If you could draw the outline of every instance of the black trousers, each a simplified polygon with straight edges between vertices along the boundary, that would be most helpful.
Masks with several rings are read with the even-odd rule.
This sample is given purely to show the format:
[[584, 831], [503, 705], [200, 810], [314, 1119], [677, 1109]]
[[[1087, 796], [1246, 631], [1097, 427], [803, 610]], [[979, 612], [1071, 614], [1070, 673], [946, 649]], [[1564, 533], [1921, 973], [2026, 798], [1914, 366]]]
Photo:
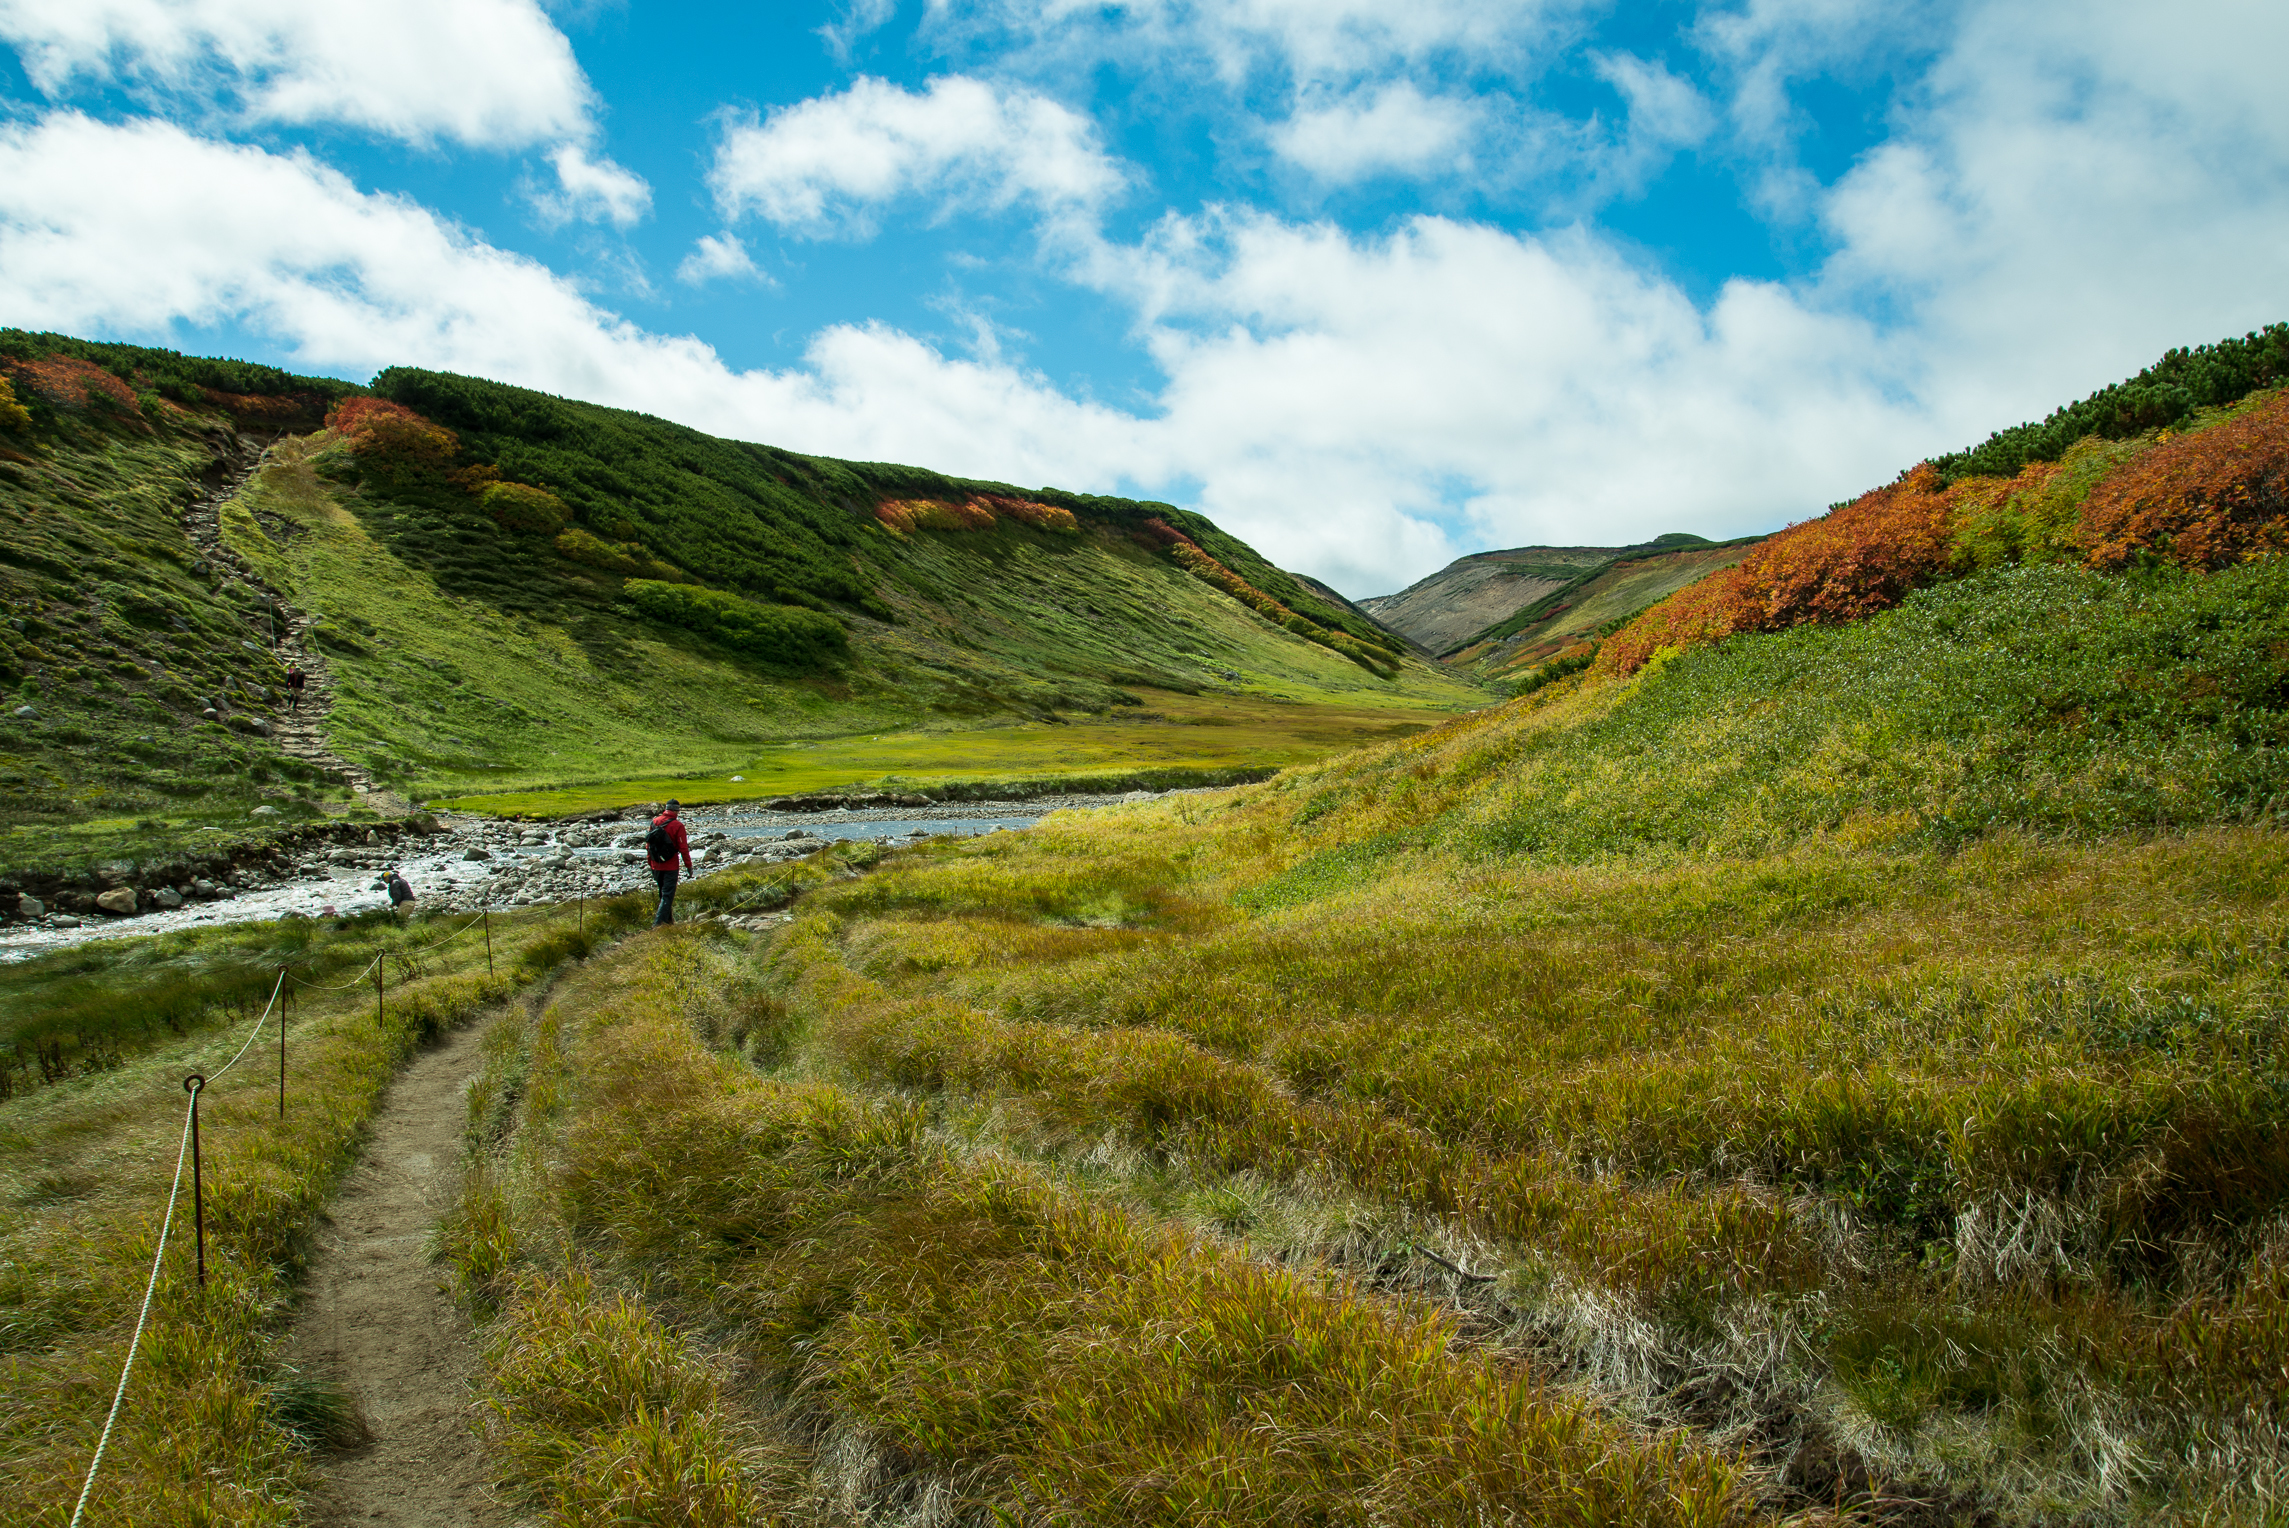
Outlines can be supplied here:
[[674, 901], [679, 872], [677, 866], [672, 865], [665, 869], [656, 869], [652, 871], [659, 890], [659, 900], [653, 927], [674, 923]]

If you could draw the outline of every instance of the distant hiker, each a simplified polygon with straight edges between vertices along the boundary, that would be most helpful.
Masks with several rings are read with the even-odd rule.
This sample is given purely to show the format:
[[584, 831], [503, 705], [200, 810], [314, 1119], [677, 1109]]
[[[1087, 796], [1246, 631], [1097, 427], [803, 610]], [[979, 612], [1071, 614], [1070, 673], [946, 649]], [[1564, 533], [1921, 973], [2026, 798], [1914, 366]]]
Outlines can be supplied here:
[[397, 912], [415, 900], [415, 894], [399, 868], [392, 867], [385, 882], [393, 913]]
[[673, 906], [680, 858], [682, 870], [688, 873], [693, 867], [685, 826], [679, 821], [680, 803], [670, 798], [660, 814], [654, 818], [645, 839], [647, 858], [660, 892], [654, 927], [673, 923]]
[[297, 664], [289, 667], [285, 676], [285, 683], [289, 693], [289, 712], [297, 712], [300, 701], [308, 676]]

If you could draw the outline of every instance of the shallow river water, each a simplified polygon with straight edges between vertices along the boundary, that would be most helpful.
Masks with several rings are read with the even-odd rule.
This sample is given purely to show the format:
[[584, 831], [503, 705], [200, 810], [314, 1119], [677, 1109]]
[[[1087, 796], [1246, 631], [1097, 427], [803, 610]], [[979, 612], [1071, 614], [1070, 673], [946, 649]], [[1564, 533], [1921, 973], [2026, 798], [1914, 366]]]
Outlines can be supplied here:
[[[78, 927], [22, 927], [0, 937], [0, 964], [99, 939], [138, 936], [299, 915], [350, 915], [388, 906], [378, 871], [309, 860], [297, 867], [290, 879], [241, 891], [225, 900], [189, 903], [180, 908], [115, 919], [88, 913]], [[969, 836], [1028, 828], [1057, 805], [1109, 804], [1101, 798], [1089, 802], [981, 803], [964, 808], [776, 813], [751, 809], [691, 812], [684, 818], [693, 840], [718, 832], [727, 839], [696, 870], [702, 877], [726, 859], [801, 830], [821, 840], [911, 838], [917, 835]], [[538, 900], [570, 900], [495, 894], [487, 886], [527, 862], [569, 857], [591, 896], [649, 887], [649, 874], [621, 847], [532, 846], [501, 850], [485, 865], [465, 861], [464, 852], [481, 820], [462, 818], [450, 835], [405, 841], [394, 860], [416, 892], [418, 909], [521, 905]], [[642, 822], [630, 822], [628, 832], [641, 831]]]

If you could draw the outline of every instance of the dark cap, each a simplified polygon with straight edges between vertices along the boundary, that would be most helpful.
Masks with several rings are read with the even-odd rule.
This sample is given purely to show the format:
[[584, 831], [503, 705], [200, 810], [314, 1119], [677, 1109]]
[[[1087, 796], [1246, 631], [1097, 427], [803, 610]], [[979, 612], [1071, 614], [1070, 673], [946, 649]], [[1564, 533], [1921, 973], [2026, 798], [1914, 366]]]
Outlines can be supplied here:
[[680, 810], [680, 802], [672, 798], [665, 802], [664, 810]]

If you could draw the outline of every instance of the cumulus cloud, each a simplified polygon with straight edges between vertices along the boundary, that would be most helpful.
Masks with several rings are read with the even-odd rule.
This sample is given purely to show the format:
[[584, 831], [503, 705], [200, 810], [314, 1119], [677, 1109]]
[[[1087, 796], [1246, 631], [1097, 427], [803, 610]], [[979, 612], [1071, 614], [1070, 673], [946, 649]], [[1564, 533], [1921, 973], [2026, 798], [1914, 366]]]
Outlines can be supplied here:
[[446, 139], [477, 146], [509, 147], [587, 135], [593, 94], [567, 40], [533, 0], [397, 0], [352, 11], [298, 0], [0, 0], [0, 38], [16, 46], [34, 86], [54, 99], [83, 79], [166, 93], [230, 99], [247, 122], [341, 125], [417, 144]]
[[754, 263], [741, 240], [728, 232], [720, 235], [702, 236], [678, 267], [678, 279], [693, 286], [717, 279], [769, 280]]
[[1364, 89], [1340, 100], [1300, 110], [1269, 134], [1275, 152], [1323, 181], [1346, 183], [1384, 172], [1454, 171], [1468, 166], [1466, 150], [1479, 114], [1474, 102], [1447, 97], [1425, 97], [1411, 82], [1402, 81], [1369, 91]]
[[606, 158], [592, 159], [580, 144], [560, 145], [549, 157], [557, 178], [557, 190], [535, 192], [533, 199], [537, 210], [551, 225], [575, 221], [608, 222], [624, 230], [641, 221], [651, 210], [651, 186], [640, 176]]
[[728, 219], [754, 212], [785, 229], [813, 235], [870, 229], [874, 210], [908, 196], [932, 202], [941, 213], [961, 209], [1002, 210], [1022, 202], [1043, 213], [1095, 206], [1110, 197], [1124, 181], [1121, 169], [1101, 148], [1090, 120], [1044, 96], [959, 75], [940, 78], [918, 93], [863, 76], [847, 90], [774, 110], [761, 121], [732, 121], [723, 134], [709, 178], [718, 206]]

